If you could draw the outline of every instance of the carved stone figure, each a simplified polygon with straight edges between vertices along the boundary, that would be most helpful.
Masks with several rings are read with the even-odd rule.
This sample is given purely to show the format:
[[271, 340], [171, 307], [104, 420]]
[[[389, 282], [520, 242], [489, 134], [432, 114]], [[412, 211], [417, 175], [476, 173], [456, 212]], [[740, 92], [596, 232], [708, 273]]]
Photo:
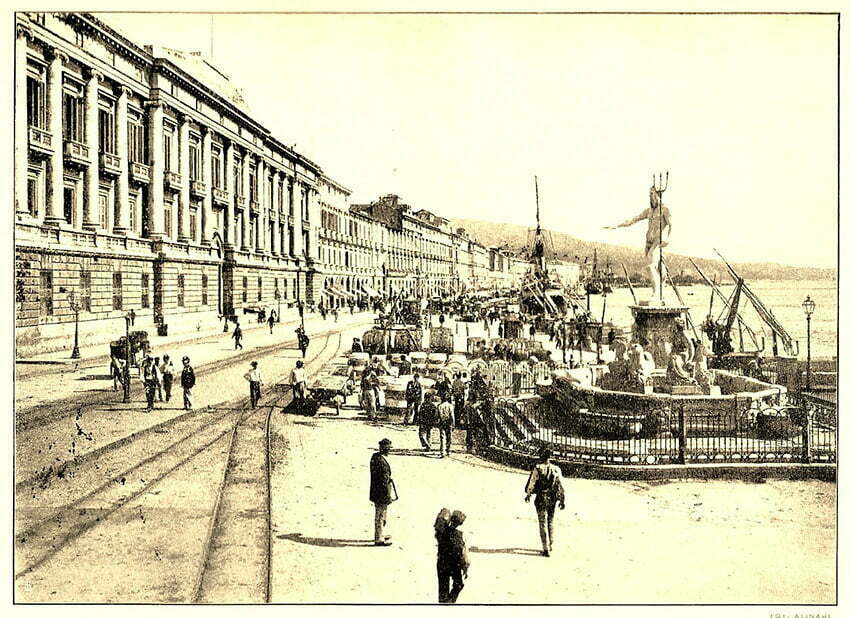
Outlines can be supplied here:
[[648, 220], [645, 248], [645, 259], [644, 266], [652, 284], [653, 294], [652, 302], [661, 303], [661, 285], [663, 278], [666, 278], [666, 269], [661, 260], [661, 250], [668, 245], [670, 232], [672, 227], [670, 212], [662, 203], [662, 195], [667, 187], [667, 182], [661, 187], [659, 174], [659, 186], [656, 186], [653, 175], [653, 184], [650, 190], [650, 207], [646, 209], [634, 217], [614, 226], [607, 226], [603, 229], [614, 229], [628, 227], [642, 220]]

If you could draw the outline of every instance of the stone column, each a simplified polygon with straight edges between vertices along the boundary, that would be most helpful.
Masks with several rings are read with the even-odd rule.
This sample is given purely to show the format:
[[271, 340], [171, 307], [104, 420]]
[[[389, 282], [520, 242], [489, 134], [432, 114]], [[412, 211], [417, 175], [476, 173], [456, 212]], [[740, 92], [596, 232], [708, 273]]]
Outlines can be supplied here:
[[235, 203], [236, 187], [235, 189], [234, 162], [234, 146], [232, 141], [228, 140], [225, 147], [225, 167], [224, 171], [225, 187], [228, 192], [228, 203], [225, 208], [225, 218], [224, 243], [229, 248], [235, 248], [236, 230]]
[[[318, 197], [318, 191], [313, 187], [307, 187], [307, 210], [309, 214], [310, 226], [309, 241], [309, 253], [308, 257], [312, 259], [317, 259], [318, 255], [318, 232], [320, 215], [318, 207], [319, 202]], [[359, 249], [357, 253], [359, 255]]]
[[189, 169], [189, 131], [190, 117], [184, 114], [179, 117], [180, 124], [179, 131], [179, 172], [181, 176], [181, 187], [179, 193], [178, 216], [178, 233], [177, 238], [178, 242], [187, 242], [194, 241], [189, 235], [190, 180]]
[[279, 172], [275, 169], [272, 174], [271, 189], [271, 200], [269, 206], [270, 210], [274, 213], [274, 217], [270, 232], [270, 251], [274, 256], [280, 253], [279, 239], [280, 225], [281, 220], [278, 187], [279, 179]]
[[210, 245], [212, 237], [212, 166], [211, 155], [212, 133], [209, 127], [204, 126], [202, 129], [202, 179], [205, 183], [206, 191], [202, 203], [200, 234], [200, 241], [202, 245]]
[[289, 177], [281, 172], [280, 180], [283, 191], [282, 201], [279, 206], [279, 217], [281, 226], [280, 233], [280, 254], [286, 256], [290, 255], [289, 250], [289, 237], [288, 233], [289, 217]]
[[251, 157], [250, 153], [246, 149], [242, 162], [242, 194], [244, 198], [244, 207], [242, 217], [242, 228], [241, 251], [249, 251], [250, 229], [250, 221], [251, 217], [250, 208], [250, 182], [249, 177], [250, 161]]
[[117, 205], [115, 209], [113, 231], [117, 234], [126, 234], [129, 230], [128, 226], [130, 221], [129, 210], [129, 163], [128, 140], [128, 125], [127, 102], [130, 90], [122, 85], [116, 89], [117, 98], [116, 105], [116, 153], [119, 159], [120, 172], [116, 182], [116, 201]]
[[28, 176], [28, 130], [27, 107], [27, 56], [28, 42], [31, 37], [31, 31], [23, 24], [16, 24], [15, 54], [15, 150], [14, 155], [15, 199], [15, 209], [17, 213], [25, 214], [29, 213], [27, 180]]
[[63, 62], [67, 60], [67, 56], [58, 50], [49, 48], [45, 50], [49, 61], [47, 80], [47, 104], [48, 128], [52, 141], [53, 151], [48, 162], [49, 171], [46, 195], [46, 215], [44, 224], [56, 226], [64, 221], [63, 205], [64, 195], [64, 183], [63, 174], [64, 170], [63, 149], [62, 112]]
[[89, 164], [84, 173], [85, 181], [85, 193], [82, 229], [92, 230], [100, 227], [99, 190], [100, 181], [99, 168], [99, 142], [98, 109], [99, 83], [102, 79], [102, 75], [94, 69], [89, 69], [85, 92], [84, 106], [85, 128], [85, 142], [89, 152]]
[[164, 108], [161, 101], [155, 100], [147, 103], [148, 113], [148, 149], [151, 172], [149, 199], [147, 204], [148, 212], [148, 224], [149, 238], [160, 241], [164, 235], [164, 180], [165, 164], [163, 150], [163, 122]]
[[265, 239], [267, 231], [267, 216], [265, 198], [265, 189], [266, 185], [265, 170], [265, 164], [262, 158], [258, 158], [256, 173], [257, 183], [257, 201], [259, 205], [259, 212], [257, 222], [257, 230], [255, 242], [255, 248], [257, 253], [265, 253], [266, 244]]
[[303, 224], [301, 203], [302, 185], [294, 176], [292, 179], [292, 186], [294, 221], [294, 253], [296, 257], [303, 257]]

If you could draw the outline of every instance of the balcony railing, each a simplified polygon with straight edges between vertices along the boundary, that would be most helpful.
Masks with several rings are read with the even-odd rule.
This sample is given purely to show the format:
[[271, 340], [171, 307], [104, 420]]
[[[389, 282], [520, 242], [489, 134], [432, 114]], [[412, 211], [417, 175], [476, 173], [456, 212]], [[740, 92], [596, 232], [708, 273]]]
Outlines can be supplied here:
[[66, 140], [64, 143], [64, 155], [67, 162], [82, 166], [88, 166], [90, 162], [89, 157], [89, 149], [86, 145], [76, 141]]
[[238, 195], [237, 195], [235, 199], [236, 206], [239, 208], [244, 208], [246, 203], [246, 199], [244, 196]]
[[52, 154], [54, 150], [52, 142], [52, 137], [50, 133], [39, 128], [30, 126], [28, 132], [29, 147], [35, 154], [50, 155]]
[[223, 189], [219, 188], [213, 187], [212, 192], [212, 197], [214, 202], [225, 206], [229, 204], [229, 192]]
[[164, 175], [165, 184], [166, 188], [176, 191], [179, 191], [182, 187], [182, 179], [179, 173], [168, 171], [166, 171]]
[[252, 199], [250, 203], [251, 211], [257, 213], [261, 212], [260, 211], [260, 203], [256, 199]]
[[100, 153], [100, 165], [102, 173], [117, 176], [120, 174], [120, 160], [118, 156], [110, 153]]
[[136, 162], [130, 162], [130, 179], [135, 182], [139, 183], [150, 184], [151, 172], [150, 167], [144, 164]]
[[190, 183], [190, 192], [194, 197], [204, 198], [207, 194], [207, 190], [206, 185], [204, 182], [197, 180], [192, 180]]

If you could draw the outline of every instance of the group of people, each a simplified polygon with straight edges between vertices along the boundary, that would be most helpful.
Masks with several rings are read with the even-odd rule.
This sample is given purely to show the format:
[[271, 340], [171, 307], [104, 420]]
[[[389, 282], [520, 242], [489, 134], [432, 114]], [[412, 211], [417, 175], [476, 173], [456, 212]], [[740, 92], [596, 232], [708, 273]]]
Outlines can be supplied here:
[[[456, 603], [469, 575], [470, 561], [463, 533], [459, 529], [468, 517], [461, 511], [441, 508], [434, 523], [434, 530], [437, 543], [437, 583], [439, 603]], [[525, 502], [531, 502], [533, 496], [538, 519], [538, 526], [543, 556], [550, 557], [554, 550], [554, 522], [556, 509], [565, 509], [566, 497], [561, 469], [552, 461], [552, 451], [544, 446], [539, 453], [539, 460], [530, 473], [525, 485]], [[378, 451], [372, 455], [370, 462], [370, 479], [369, 498], [374, 506], [374, 546], [385, 547], [392, 545], [392, 537], [386, 533], [389, 506], [399, 498], [388, 457], [392, 449], [392, 442], [384, 437], [378, 444]]]
[[[163, 355], [162, 359], [151, 355], [150, 350], [146, 350], [140, 365], [140, 374], [143, 380], [147, 406], [145, 412], [153, 411], [157, 397], [160, 402], [170, 402], [173, 384], [176, 371], [173, 363], [168, 355]], [[182, 361], [182, 368], [180, 372], [180, 383], [183, 393], [183, 408], [190, 411], [193, 406], [193, 399], [192, 390], [196, 383], [196, 376], [188, 356], [183, 356]], [[119, 370], [124, 376], [123, 369], [115, 366], [116, 360], [113, 356], [113, 376], [117, 375]], [[113, 387], [117, 389], [117, 383]]]

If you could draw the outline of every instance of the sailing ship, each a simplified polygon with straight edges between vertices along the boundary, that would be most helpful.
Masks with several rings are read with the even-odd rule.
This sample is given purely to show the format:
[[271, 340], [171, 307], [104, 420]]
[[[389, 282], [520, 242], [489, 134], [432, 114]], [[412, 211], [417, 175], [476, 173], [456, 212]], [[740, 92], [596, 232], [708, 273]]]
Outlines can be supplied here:
[[520, 304], [523, 312], [535, 315], [557, 316], [566, 314], [569, 307], [577, 303], [578, 299], [564, 286], [556, 274], [549, 269], [549, 260], [554, 253], [551, 235], [541, 227], [539, 195], [537, 177], [535, 176], [536, 220], [536, 229], [529, 233], [528, 251], [530, 258], [531, 265], [523, 281], [520, 296]]
[[598, 268], [598, 261], [597, 250], [594, 248], [594, 256], [591, 273], [584, 283], [585, 293], [590, 295], [607, 294], [612, 292], [611, 282], [613, 281], [613, 274], [610, 267], [610, 260], [606, 261], [606, 270], [601, 274]]

